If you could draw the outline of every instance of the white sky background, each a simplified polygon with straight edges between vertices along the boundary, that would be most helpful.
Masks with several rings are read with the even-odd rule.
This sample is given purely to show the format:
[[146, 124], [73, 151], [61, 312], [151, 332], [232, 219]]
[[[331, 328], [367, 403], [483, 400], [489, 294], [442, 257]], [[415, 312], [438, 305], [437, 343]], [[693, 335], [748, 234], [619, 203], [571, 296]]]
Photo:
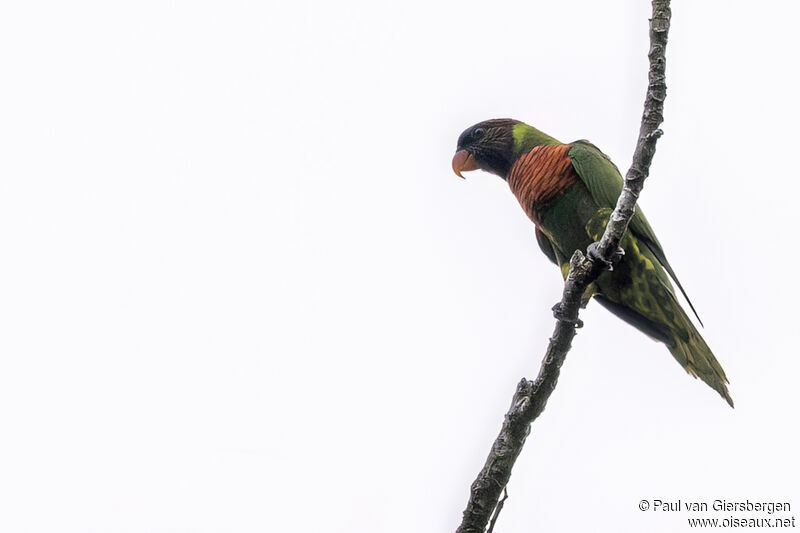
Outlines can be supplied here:
[[[549, 309], [560, 296], [561, 277], [536, 246], [532, 226], [501, 179], [478, 172], [458, 181], [449, 168], [458, 133], [477, 121], [501, 116], [521, 119], [565, 141], [588, 137], [627, 169], [638, 129], [646, 79], [648, 1], [564, 2], [62, 2], [5, 2], [0, 25], [0, 530], [6, 532], [437, 532], [454, 530], [520, 377], [534, 378], [554, 322]], [[793, 2], [676, 1], [668, 51], [666, 122], [641, 203], [706, 325], [703, 333], [730, 376], [736, 410], [680, 368], [667, 351], [594, 304], [588, 309], [556, 390], [515, 467], [498, 531], [686, 531], [686, 513], [641, 513], [636, 507], [642, 498], [789, 500], [800, 517], [798, 405], [797, 220], [797, 4]]]

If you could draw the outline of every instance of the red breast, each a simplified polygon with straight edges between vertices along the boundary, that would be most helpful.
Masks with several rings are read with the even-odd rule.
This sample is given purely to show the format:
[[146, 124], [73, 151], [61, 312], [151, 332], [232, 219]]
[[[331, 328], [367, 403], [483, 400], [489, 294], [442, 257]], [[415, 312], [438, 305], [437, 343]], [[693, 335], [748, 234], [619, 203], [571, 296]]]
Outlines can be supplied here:
[[530, 219], [538, 226], [540, 223], [542, 210], [557, 196], [579, 179], [568, 155], [569, 145], [544, 145], [536, 147], [526, 154], [522, 155], [511, 168], [507, 181], [513, 193]]

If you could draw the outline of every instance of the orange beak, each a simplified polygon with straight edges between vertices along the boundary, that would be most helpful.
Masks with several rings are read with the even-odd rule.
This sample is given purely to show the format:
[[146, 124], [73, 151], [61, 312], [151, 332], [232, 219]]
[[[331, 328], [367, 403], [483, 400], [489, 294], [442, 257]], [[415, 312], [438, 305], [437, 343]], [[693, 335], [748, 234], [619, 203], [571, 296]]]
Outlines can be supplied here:
[[454, 156], [452, 162], [452, 167], [455, 174], [463, 179], [465, 179], [461, 172], [476, 170], [480, 168], [473, 156], [466, 150], [459, 150]]

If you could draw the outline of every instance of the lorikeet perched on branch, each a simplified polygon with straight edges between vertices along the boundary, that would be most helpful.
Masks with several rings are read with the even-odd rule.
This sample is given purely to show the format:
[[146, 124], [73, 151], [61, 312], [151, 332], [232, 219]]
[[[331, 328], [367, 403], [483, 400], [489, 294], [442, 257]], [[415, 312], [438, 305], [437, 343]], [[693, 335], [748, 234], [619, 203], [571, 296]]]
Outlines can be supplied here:
[[[562, 274], [566, 276], [574, 250], [586, 250], [590, 244], [600, 239], [623, 186], [623, 180], [616, 166], [597, 147], [583, 140], [565, 144], [524, 123], [510, 119], [496, 119], [479, 123], [465, 130], [458, 139], [457, 151], [453, 159], [453, 171], [463, 179], [462, 172], [480, 169], [497, 175], [504, 179], [528, 216], [533, 221], [538, 244], [547, 257], [561, 268]], [[685, 292], [666, 258], [661, 246], [643, 213], [638, 208], [621, 243], [624, 254], [611, 271], [603, 272], [586, 293], [620, 318], [666, 346], [687, 372], [705, 382], [733, 406], [726, 384], [725, 372], [677, 300], [670, 277], [686, 297]]]

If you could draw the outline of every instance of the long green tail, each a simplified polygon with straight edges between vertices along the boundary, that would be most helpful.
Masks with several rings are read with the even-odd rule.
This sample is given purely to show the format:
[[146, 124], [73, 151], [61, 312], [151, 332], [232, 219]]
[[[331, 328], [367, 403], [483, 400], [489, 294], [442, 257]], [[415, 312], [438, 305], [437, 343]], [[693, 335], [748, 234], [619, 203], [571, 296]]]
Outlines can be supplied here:
[[728, 391], [727, 385], [729, 382], [722, 367], [702, 337], [681, 307], [676, 303], [675, 308], [679, 312], [675, 319], [683, 322], [682, 335], [673, 333], [673, 344], [667, 343], [670, 351], [675, 358], [684, 368], [690, 374], [700, 379], [716, 391], [733, 407], [734, 403]]
[[[634, 231], [628, 231], [623, 237], [621, 246], [625, 251], [625, 256], [614, 271], [602, 274], [596, 282], [598, 293], [594, 295], [595, 300], [619, 317], [652, 338], [665, 344], [674, 357], [689, 374], [699, 378], [717, 392], [733, 407], [733, 403], [727, 388], [728, 380], [720, 364], [676, 298], [674, 289], [662, 264], [647, 243], [640, 240]], [[607, 223], [611, 209], [601, 209], [586, 224], [587, 235], [592, 239], [599, 240]]]

